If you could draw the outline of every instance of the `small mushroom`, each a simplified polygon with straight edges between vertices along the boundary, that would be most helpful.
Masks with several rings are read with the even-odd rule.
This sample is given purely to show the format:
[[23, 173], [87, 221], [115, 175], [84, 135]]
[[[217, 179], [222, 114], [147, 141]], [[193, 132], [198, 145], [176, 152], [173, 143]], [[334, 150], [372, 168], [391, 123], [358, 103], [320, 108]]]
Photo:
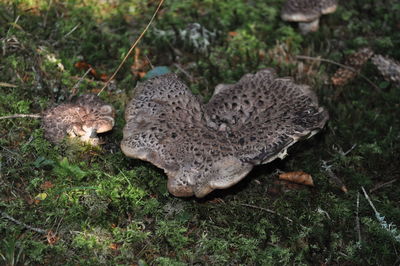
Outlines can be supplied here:
[[302, 34], [306, 34], [310, 32], [314, 32], [318, 30], [319, 24], [319, 19], [321, 15], [332, 13], [336, 11], [338, 0], [287, 0], [282, 10], [281, 14], [281, 18], [285, 21], [295, 22], [299, 22], [299, 27]]
[[308, 86], [295, 84], [291, 78], [278, 78], [273, 69], [264, 69], [256, 73], [243, 76], [238, 83], [218, 85], [210, 101], [206, 105], [202, 103], [175, 74], [162, 75], [139, 84], [136, 88], [133, 98], [127, 106], [125, 113], [126, 124], [124, 128], [121, 148], [124, 154], [130, 157], [148, 161], [163, 169], [168, 177], [168, 189], [174, 196], [190, 196], [203, 197], [215, 189], [227, 188], [235, 184], [245, 177], [255, 165], [267, 163], [277, 158], [285, 158], [289, 147], [301, 139], [310, 137], [323, 128], [328, 118], [328, 113], [320, 106], [314, 93]]
[[400, 85], [400, 62], [397, 61], [391, 58], [382, 56], [383, 55], [374, 55], [372, 59], [373, 64], [377, 67], [380, 72], [384, 77], [387, 81], [397, 83], [395, 84]]
[[96, 134], [110, 131], [114, 125], [114, 118], [115, 112], [113, 107], [103, 101], [97, 96], [93, 94], [87, 94], [78, 97], [74, 103], [64, 103], [46, 110], [42, 115], [42, 126], [45, 132], [45, 137], [53, 143], [59, 143], [65, 136], [78, 137], [82, 142], [87, 142], [93, 145], [99, 145], [99, 140]]

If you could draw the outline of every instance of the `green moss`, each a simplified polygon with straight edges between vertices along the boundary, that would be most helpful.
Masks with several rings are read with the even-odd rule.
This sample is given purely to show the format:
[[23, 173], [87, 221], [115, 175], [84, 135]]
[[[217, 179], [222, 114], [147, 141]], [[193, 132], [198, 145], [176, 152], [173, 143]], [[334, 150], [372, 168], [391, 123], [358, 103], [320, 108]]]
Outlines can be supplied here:
[[[28, 225], [54, 232], [57, 238], [51, 245], [43, 235], [5, 218], [0, 218], [0, 264], [78, 265], [176, 265], [199, 264], [285, 265], [352, 264], [391, 265], [397, 262], [400, 245], [377, 220], [367, 201], [360, 197], [357, 212], [357, 198], [361, 185], [366, 188], [378, 210], [388, 223], [400, 221], [398, 174], [400, 156], [399, 86], [384, 81], [372, 64], [368, 63], [360, 72], [381, 88], [378, 92], [360, 76], [344, 87], [334, 87], [327, 82], [337, 67], [330, 64], [294, 60], [295, 55], [319, 56], [339, 62], [346, 56], [362, 47], [369, 46], [376, 52], [400, 59], [400, 40], [397, 15], [400, 11], [400, 4], [393, 0], [385, 1], [341, 2], [336, 13], [322, 17], [320, 31], [304, 36], [298, 33], [297, 25], [281, 21], [279, 15], [283, 0], [253, 1], [166, 1], [161, 12], [140, 45], [140, 59], [150, 61], [155, 66], [167, 66], [185, 79], [191, 80], [190, 89], [208, 99], [217, 83], [234, 83], [244, 74], [266, 67], [275, 67], [281, 77], [290, 75], [314, 88], [321, 102], [329, 111], [330, 119], [326, 129], [311, 139], [297, 144], [289, 150], [289, 156], [284, 160], [257, 167], [246, 179], [230, 189], [214, 192], [205, 199], [178, 199], [169, 194], [166, 187], [167, 179], [163, 171], [145, 162], [127, 158], [118, 150], [124, 124], [123, 112], [138, 78], [131, 75], [132, 56], [116, 77], [116, 86], [102, 94], [102, 98], [116, 107], [116, 125], [113, 131], [102, 136], [107, 143], [99, 149], [73, 142], [55, 146], [44, 139], [39, 119], [24, 118], [0, 121], [0, 210]], [[111, 75], [154, 12], [157, 3], [138, 1], [99, 2], [94, 0], [36, 1], [3, 1], [0, 5], [0, 63], [1, 81], [14, 85], [0, 88], [0, 115], [19, 113], [39, 113], [55, 103], [65, 101], [75, 92], [79, 94], [97, 90], [103, 86], [103, 82], [91, 74], [80, 80], [86, 70], [74, 67], [79, 60], [88, 63], [99, 73]], [[277, 177], [275, 170], [289, 171], [302, 170], [312, 174], [316, 187], [292, 190], [273, 183]], [[197, 23], [214, 34], [206, 48], [200, 51], [189, 38], [181, 38], [178, 33], [191, 23]], [[349, 193], [343, 194], [325, 171], [323, 161], [347, 186]], [[358, 215], [362, 239], [355, 228]], [[186, 70], [185, 75], [175, 64]]]

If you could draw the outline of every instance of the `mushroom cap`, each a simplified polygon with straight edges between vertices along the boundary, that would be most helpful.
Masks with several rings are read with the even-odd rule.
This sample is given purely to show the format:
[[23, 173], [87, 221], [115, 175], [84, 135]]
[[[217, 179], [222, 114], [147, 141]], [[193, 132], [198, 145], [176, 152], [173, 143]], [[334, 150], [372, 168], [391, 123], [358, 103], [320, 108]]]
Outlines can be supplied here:
[[81, 140], [88, 141], [88, 137], [96, 138], [96, 133], [101, 133], [106, 132], [112, 129], [114, 125], [114, 120], [115, 112], [113, 107], [100, 99], [97, 95], [91, 94], [84, 94], [86, 95], [79, 96], [74, 103], [64, 103], [50, 108], [43, 113], [42, 125], [44, 129], [46, 138], [54, 143], [60, 142], [65, 136], [69, 135], [73, 137], [80, 137]]
[[376, 54], [378, 55], [373, 56], [372, 59], [373, 64], [376, 66], [385, 79], [391, 82], [393, 82], [399, 85], [400, 85], [400, 62], [397, 61], [388, 57], [386, 57]]
[[213, 96], [207, 104], [201, 104], [200, 100], [190, 92], [187, 86], [174, 74], [159, 76], [138, 85], [125, 113], [126, 124], [124, 128], [121, 148], [126, 156], [148, 161], [163, 169], [168, 176], [168, 189], [174, 196], [190, 196], [203, 197], [215, 189], [227, 188], [242, 180], [255, 165], [269, 162], [278, 157], [282, 158], [287, 155], [286, 149], [302, 138], [310, 137], [323, 127], [328, 118], [327, 112], [319, 106], [315, 95], [308, 86], [297, 85], [289, 78], [277, 78], [273, 69], [264, 69], [256, 73], [243, 76], [238, 83], [218, 85]]
[[338, 0], [287, 0], [281, 12], [281, 18], [286, 21], [299, 22], [310, 22], [318, 19], [321, 15], [335, 12], [336, 8], [337, 8]]

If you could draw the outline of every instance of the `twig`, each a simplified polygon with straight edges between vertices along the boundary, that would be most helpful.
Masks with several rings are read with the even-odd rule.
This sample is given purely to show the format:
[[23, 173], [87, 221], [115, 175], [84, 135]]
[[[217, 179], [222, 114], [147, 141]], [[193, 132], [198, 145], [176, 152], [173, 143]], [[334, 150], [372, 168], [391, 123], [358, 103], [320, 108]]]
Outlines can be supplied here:
[[279, 216], [292, 223], [293, 223], [293, 220], [289, 218], [278, 213], [277, 212], [270, 209], [265, 208], [253, 205], [242, 203], [239, 205], [243, 206], [257, 209], [265, 211], [275, 215]]
[[342, 151], [341, 155], [343, 156], [347, 156], [357, 145], [358, 144], [353, 144], [351, 148], [348, 150], [344, 152]]
[[375, 216], [379, 223], [381, 227], [389, 233], [394, 239], [395, 240], [400, 243], [400, 233], [398, 229], [397, 230], [397, 226], [392, 223], [387, 223], [384, 216], [383, 216], [378, 212], [367, 193], [363, 186], [361, 187], [365, 197], [370, 205], [371, 207], [374, 211]]
[[347, 193], [348, 191], [348, 190], [343, 181], [338, 177], [335, 174], [331, 169], [332, 165], [328, 165], [327, 162], [327, 161], [322, 160], [322, 168], [325, 170], [331, 181], [337, 185], [335, 186], [338, 186], [342, 192]]
[[48, 5], [48, 9], [47, 7], [46, 13], [44, 17], [43, 27], [45, 28], [47, 25], [48, 15], [50, 10], [53, 3], [53, 0], [50, 0]]
[[145, 53], [144, 55], [152, 70], [153, 68], [154, 70], [154, 67], [149, 58]]
[[0, 117], [0, 120], [3, 119], [21, 118], [27, 118], [25, 117], [34, 118], [39, 118], [43, 117], [39, 114], [15, 114], [13, 115], [4, 116]]
[[15, 28], [15, 24], [16, 26], [20, 17], [20, 15], [18, 15], [12, 25], [8, 28], [5, 38], [8, 38], [9, 33], [11, 29], [11, 26], [14, 26]]
[[19, 86], [16, 85], [4, 82], [0, 82], [0, 87], [5, 87], [16, 88]]
[[79, 22], [77, 25], [73, 27], [70, 31], [63, 36], [63, 38], [65, 38], [72, 34], [80, 25]]
[[22, 222], [17, 220], [9, 215], [1, 211], [0, 212], [1, 216], [11, 221], [28, 229], [36, 232], [42, 234], [46, 234], [49, 232], [46, 230], [42, 229], [33, 227], [26, 224]]
[[373, 204], [371, 200], [363, 186], [361, 187], [365, 197], [374, 211], [376, 215], [378, 213], [379, 213]]
[[120, 64], [112, 75], [107, 81], [100, 91], [99, 91], [98, 95], [100, 95], [104, 89], [108, 86], [110, 82], [116, 75], [121, 68], [122, 66], [133, 51], [139, 42], [147, 31], [151, 24], [155, 18], [161, 7], [164, 1], [165, 0], [160, 0], [159, 4], [157, 8], [149, 22], [145, 28], [137, 39], [131, 47], [128, 52], [125, 56]]
[[22, 156], [18, 153], [8, 149], [9, 148], [3, 147], [5, 146], [0, 146], [0, 148], [4, 149], [4, 150], [14, 156], [6, 156], [13, 159], [17, 161], [21, 164], [24, 162], [19, 158], [22, 158]]
[[370, 193], [372, 193], [377, 190], [383, 187], [391, 184], [397, 181], [399, 179], [393, 179], [393, 180], [380, 184], [369, 190]]
[[362, 74], [354, 68], [349, 66], [338, 63], [332, 60], [321, 58], [312, 57], [308, 56], [298, 55], [296, 57], [297, 59], [310, 60], [319, 61], [328, 63], [336, 65], [344, 68], [357, 73], [358, 75], [364, 79], [372, 86], [373, 86], [376, 91], [380, 91], [380, 88], [364, 75]]
[[72, 95], [69, 97], [72, 98], [76, 93], [75, 91], [84, 79], [90, 72], [92, 69], [92, 67], [88, 67], [90, 68], [84, 73], [82, 77], [79, 78], [79, 79], [71, 89], [72, 91]]
[[358, 245], [361, 245], [361, 240], [362, 242], [361, 235], [360, 225], [359, 212], [359, 198], [360, 194], [358, 191], [357, 195], [356, 208], [356, 228], [358, 236]]
[[61, 38], [52, 44], [53, 46], [57, 46], [60, 42], [73, 33], [80, 25], [80, 23], [79, 23], [76, 25], [67, 33]]
[[185, 75], [189, 78], [190, 81], [193, 81], [194, 80], [193, 76], [192, 76], [184, 69], [183, 68], [183, 67], [176, 63], [175, 62], [174, 66]]

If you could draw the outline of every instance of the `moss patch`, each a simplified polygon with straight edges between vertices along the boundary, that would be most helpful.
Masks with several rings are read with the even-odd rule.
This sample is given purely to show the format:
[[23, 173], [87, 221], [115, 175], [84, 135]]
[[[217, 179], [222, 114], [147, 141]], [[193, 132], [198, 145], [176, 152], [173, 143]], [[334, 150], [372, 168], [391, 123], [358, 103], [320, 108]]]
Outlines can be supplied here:
[[[374, 66], [369, 62], [361, 72], [380, 88], [378, 92], [360, 76], [344, 87], [333, 87], [329, 81], [337, 66], [308, 60], [296, 60], [295, 55], [318, 56], [339, 62], [347, 55], [362, 47], [369, 46], [377, 53], [400, 59], [399, 3], [394, 0], [342, 1], [336, 13], [322, 17], [320, 31], [304, 36], [299, 35], [296, 25], [280, 21], [281, 0], [255, 1], [166, 1], [157, 19], [139, 46], [140, 58], [131, 57], [116, 77], [116, 85], [109, 87], [101, 97], [114, 105], [117, 111], [116, 128], [103, 136], [105, 143], [100, 149], [79, 144], [54, 146], [44, 139], [39, 119], [24, 118], [0, 120], [0, 211], [27, 225], [15, 223], [4, 217], [0, 218], [0, 264], [71, 265], [128, 265], [242, 264], [247, 265], [318, 264], [351, 265], [355, 264], [392, 265], [399, 262], [399, 230], [388, 223], [393, 222], [400, 226], [400, 188], [399, 184], [400, 136], [400, 88], [383, 80]], [[153, 66], [165, 66], [188, 81], [193, 92], [209, 98], [216, 84], [234, 82], [244, 74], [266, 67], [275, 67], [280, 76], [292, 76], [298, 81], [312, 86], [331, 116], [325, 131], [290, 148], [288, 158], [255, 168], [246, 179], [230, 189], [215, 192], [202, 200], [173, 198], [167, 191], [165, 174], [151, 164], [126, 158], [118, 149], [122, 134], [124, 108], [136, 83], [140, 80], [136, 68], [147, 73], [151, 68], [149, 60]], [[92, 0], [38, 1], [2, 1], [0, 5], [0, 90], [0, 116], [18, 113], [38, 113], [55, 103], [64, 101], [75, 94], [99, 91], [104, 83], [98, 76], [90, 74], [81, 80], [86, 70], [75, 66], [79, 61], [89, 64], [98, 72], [110, 76], [151, 17], [158, 3], [151, 1], [96, 1]], [[277, 171], [305, 171], [313, 176], [316, 187], [291, 190], [274, 183]], [[388, 224], [380, 223], [361, 192], [361, 185], [366, 188], [375, 206]], [[346, 195], [331, 181], [327, 167], [346, 184], [349, 191]], [[196, 36], [190, 33], [192, 23], [197, 23], [206, 34]], [[46, 235], [29, 229], [26, 225], [52, 232]]]

